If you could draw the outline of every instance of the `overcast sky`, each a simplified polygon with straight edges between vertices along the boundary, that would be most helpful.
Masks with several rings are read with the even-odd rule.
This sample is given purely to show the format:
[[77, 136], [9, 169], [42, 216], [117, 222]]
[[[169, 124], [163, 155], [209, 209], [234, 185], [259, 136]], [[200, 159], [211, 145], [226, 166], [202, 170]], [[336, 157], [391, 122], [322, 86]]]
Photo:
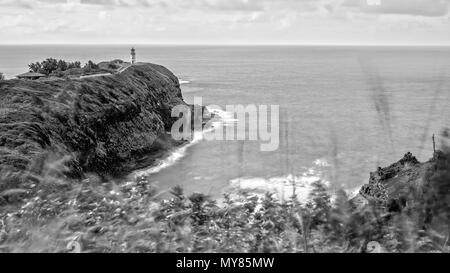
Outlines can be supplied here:
[[450, 17], [449, 12], [450, 0], [0, 0], [0, 43], [6, 44], [51, 43], [70, 43], [91, 44], [96, 43], [141, 44], [407, 44], [414, 45], [425, 44], [450, 45]]

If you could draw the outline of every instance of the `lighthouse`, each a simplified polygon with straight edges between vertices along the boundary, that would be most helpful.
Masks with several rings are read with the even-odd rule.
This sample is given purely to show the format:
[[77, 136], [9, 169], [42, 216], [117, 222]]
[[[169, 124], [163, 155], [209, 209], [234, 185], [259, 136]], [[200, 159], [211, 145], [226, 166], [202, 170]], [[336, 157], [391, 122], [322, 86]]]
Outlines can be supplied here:
[[131, 51], [131, 63], [134, 64], [136, 63], [136, 53], [135, 48], [132, 48]]

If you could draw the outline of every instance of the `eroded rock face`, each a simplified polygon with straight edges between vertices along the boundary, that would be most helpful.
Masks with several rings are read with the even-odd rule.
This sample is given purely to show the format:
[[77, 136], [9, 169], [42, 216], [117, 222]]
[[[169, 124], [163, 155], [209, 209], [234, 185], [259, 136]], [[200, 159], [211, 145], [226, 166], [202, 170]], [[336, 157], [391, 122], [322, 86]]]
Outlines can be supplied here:
[[[0, 86], [1, 101], [0, 106], [0, 192], [9, 188], [19, 188], [22, 183], [30, 185], [37, 181], [32, 181], [34, 176], [53, 169], [45, 166], [51, 156], [57, 161], [64, 156], [69, 157], [63, 165], [65, 173], [78, 178], [85, 172], [93, 172], [106, 175], [118, 174], [131, 165], [129, 163], [148, 153], [155, 153], [173, 144], [166, 134], [167, 129], [171, 127], [175, 119], [171, 117], [171, 110], [175, 105], [184, 104], [178, 80], [169, 70], [161, 66], [152, 64], [145, 64], [131, 67], [122, 73], [110, 76], [81, 79], [60, 79], [49, 81], [31, 81], [19, 80], [1, 81]], [[18, 173], [26, 174], [9, 179], [10, 175]]]
[[358, 196], [353, 199], [356, 208], [366, 205], [368, 203], [360, 201], [362, 200], [370, 201], [386, 207], [390, 210], [401, 210], [407, 201], [406, 196], [420, 189], [424, 182], [423, 181], [424, 176], [433, 163], [432, 162], [420, 163], [411, 153], [407, 153], [401, 160], [385, 168], [378, 167], [378, 170], [370, 174], [369, 184], [364, 185], [361, 189]]

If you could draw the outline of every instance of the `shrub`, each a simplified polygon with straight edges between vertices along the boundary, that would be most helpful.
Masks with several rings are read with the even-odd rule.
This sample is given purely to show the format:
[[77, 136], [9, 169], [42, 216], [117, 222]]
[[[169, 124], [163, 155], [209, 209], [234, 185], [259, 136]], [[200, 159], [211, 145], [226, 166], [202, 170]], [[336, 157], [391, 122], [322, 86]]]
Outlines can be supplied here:
[[68, 70], [73, 69], [81, 68], [81, 63], [77, 61], [75, 62], [67, 62], [63, 60], [57, 60], [53, 58], [47, 58], [47, 59], [41, 62], [39, 62], [33, 63], [29, 65], [29, 70], [38, 73], [46, 74], [48, 75], [56, 71], [58, 71], [63, 72]]
[[88, 73], [92, 71], [92, 70], [96, 70], [99, 69], [99, 66], [90, 60], [89, 60], [84, 67], [83, 70]]

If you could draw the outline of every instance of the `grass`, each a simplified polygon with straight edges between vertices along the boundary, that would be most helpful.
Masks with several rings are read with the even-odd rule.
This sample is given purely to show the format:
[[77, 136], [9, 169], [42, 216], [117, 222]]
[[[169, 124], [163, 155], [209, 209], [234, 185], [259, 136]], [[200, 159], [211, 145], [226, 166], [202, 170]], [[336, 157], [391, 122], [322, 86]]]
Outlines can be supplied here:
[[157, 195], [157, 191], [146, 177], [122, 184], [103, 183], [94, 175], [75, 187], [69, 187], [69, 183], [61, 179], [48, 179], [39, 189], [36, 196], [27, 200], [18, 210], [0, 215], [0, 252], [103, 252], [107, 253], [134, 252], [157, 253], [164, 252], [241, 252], [250, 253], [275, 252], [279, 253], [366, 252], [450, 252], [447, 245], [448, 237], [430, 228], [425, 230], [419, 226], [418, 216], [413, 206], [400, 213], [390, 213], [375, 204], [358, 211], [352, 210], [345, 192], [341, 191], [332, 202], [324, 183], [316, 182], [307, 202], [302, 204], [295, 198], [281, 202], [268, 193], [262, 196], [241, 192], [226, 195], [220, 200], [213, 200], [202, 194], [183, 195], [183, 189], [176, 187], [171, 191], [172, 199], [160, 200]]

